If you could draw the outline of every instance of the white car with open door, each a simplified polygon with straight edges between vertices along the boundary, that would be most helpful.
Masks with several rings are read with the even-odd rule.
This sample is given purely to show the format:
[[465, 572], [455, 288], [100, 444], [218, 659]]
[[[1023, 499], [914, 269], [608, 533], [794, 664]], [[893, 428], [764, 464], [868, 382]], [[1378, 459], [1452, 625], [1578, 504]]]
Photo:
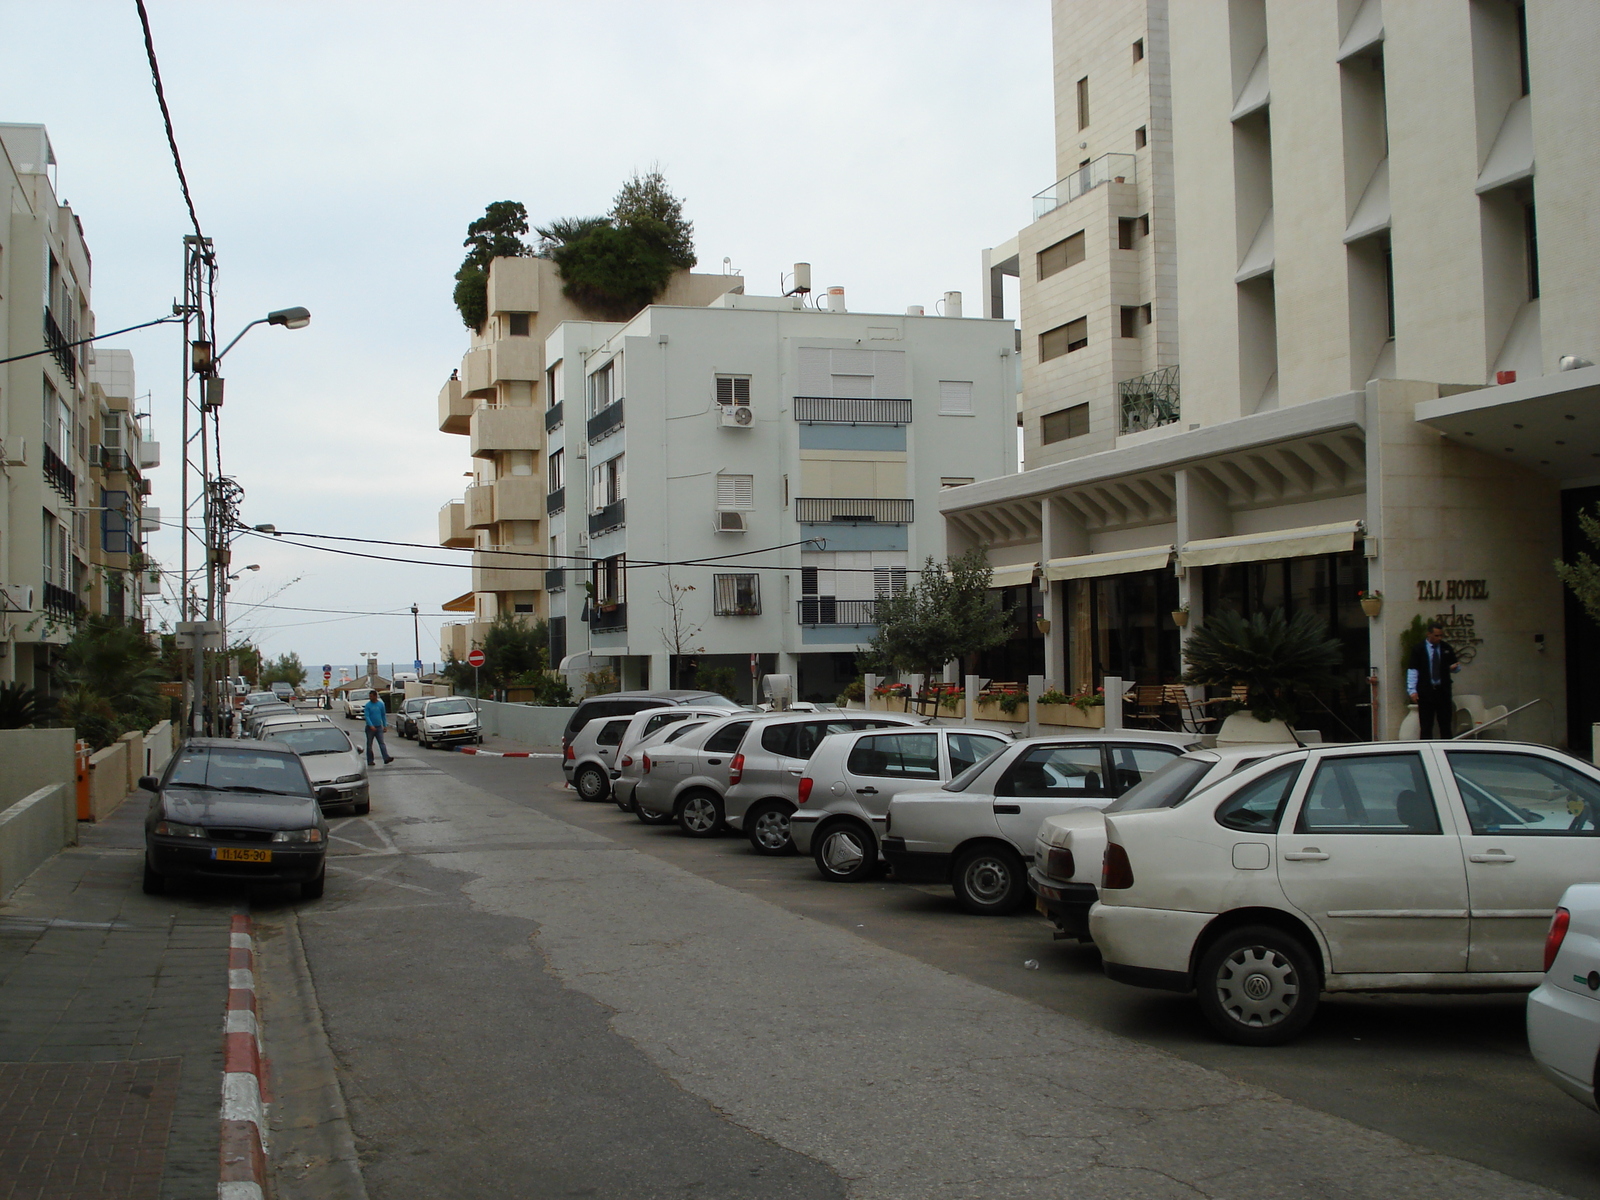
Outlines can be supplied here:
[[1407, 742], [1299, 749], [1268, 757], [1174, 808], [1108, 814], [1100, 898], [1090, 912], [1090, 929], [1110, 978], [1137, 985], [1195, 992], [1204, 1016], [1223, 1037], [1243, 1044], [1268, 1045], [1290, 1040], [1310, 1020], [1322, 992], [1523, 991], [1541, 983], [1545, 934], [1565, 888], [1600, 877], [1600, 770], [1549, 747], [1502, 742]]

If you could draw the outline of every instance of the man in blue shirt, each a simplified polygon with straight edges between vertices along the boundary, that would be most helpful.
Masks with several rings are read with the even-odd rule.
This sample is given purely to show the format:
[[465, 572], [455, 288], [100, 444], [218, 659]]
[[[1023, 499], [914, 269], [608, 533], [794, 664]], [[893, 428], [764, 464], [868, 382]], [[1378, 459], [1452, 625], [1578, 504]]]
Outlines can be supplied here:
[[388, 714], [386, 707], [378, 697], [376, 689], [369, 693], [369, 699], [363, 710], [366, 738], [366, 755], [368, 766], [375, 765], [372, 743], [376, 740], [385, 764], [391, 763], [394, 759], [388, 754], [384, 740]]

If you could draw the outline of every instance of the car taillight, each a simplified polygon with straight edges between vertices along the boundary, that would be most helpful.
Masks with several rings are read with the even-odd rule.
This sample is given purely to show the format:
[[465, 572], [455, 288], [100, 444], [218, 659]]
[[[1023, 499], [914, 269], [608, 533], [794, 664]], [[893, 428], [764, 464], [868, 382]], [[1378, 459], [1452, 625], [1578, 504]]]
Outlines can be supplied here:
[[814, 785], [814, 781], [808, 777], [802, 777], [798, 783], [797, 799], [798, 803], [802, 805], [806, 804], [808, 800]]
[[738, 784], [742, 778], [742, 772], [745, 760], [743, 754], [736, 754], [731, 761], [729, 769], [729, 785]]
[[1120, 844], [1108, 842], [1104, 855], [1101, 888], [1105, 890], [1120, 890], [1133, 887], [1134, 881], [1131, 863], [1125, 850]]
[[624, 767], [631, 766], [634, 760], [631, 755], [625, 755], [621, 758], [620, 765]]
[[1072, 850], [1065, 848], [1051, 847], [1048, 852], [1045, 874], [1051, 878], [1063, 880], [1070, 880], [1075, 873], [1075, 862]]
[[1570, 911], [1564, 908], [1556, 908], [1545, 942], [1543, 969], [1548, 972], [1559, 953], [1570, 923]]
[[566, 761], [574, 761], [576, 756], [573, 747], [569, 744], [564, 749], [564, 756]]
[[642, 756], [642, 774], [650, 774], [652, 767], [652, 761], [647, 753]]

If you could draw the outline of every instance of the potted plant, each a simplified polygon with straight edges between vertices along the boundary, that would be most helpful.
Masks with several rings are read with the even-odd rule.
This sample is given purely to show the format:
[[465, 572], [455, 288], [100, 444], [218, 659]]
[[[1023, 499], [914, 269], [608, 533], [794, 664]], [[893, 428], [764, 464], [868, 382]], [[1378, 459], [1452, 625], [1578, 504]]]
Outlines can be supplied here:
[[1375, 618], [1380, 614], [1383, 603], [1383, 593], [1379, 590], [1363, 590], [1357, 594], [1362, 611], [1370, 618]]
[[1187, 626], [1189, 621], [1190, 609], [1188, 604], [1184, 603], [1171, 612], [1171, 617], [1175, 626], [1181, 629]]
[[1070, 696], [1058, 689], [1053, 688], [1039, 694], [1034, 714], [1036, 721], [1042, 724], [1065, 725], [1068, 721], [1064, 713], [1071, 709]]
[[981, 692], [977, 699], [975, 715], [977, 719], [997, 721], [1019, 719], [1015, 715], [1019, 706], [1026, 704], [1026, 693], [1010, 689], [1000, 690], [991, 689]]
[[939, 698], [939, 707], [942, 715], [958, 719], [965, 718], [965, 706], [964, 692], [961, 688], [954, 685], [948, 685], [943, 690]]
[[1248, 687], [1246, 707], [1228, 716], [1218, 732], [1218, 745], [1295, 741], [1292, 731], [1302, 701], [1336, 685], [1343, 662], [1342, 644], [1329, 636], [1326, 621], [1310, 611], [1301, 611], [1288, 619], [1281, 608], [1247, 619], [1227, 611], [1212, 614], [1185, 642], [1183, 653], [1188, 667], [1183, 683], [1227, 687], [1242, 683]]
[[1048, 635], [1051, 628], [1051, 620], [1048, 618], [1038, 618], [1035, 622], [1036, 630], [1042, 635]]

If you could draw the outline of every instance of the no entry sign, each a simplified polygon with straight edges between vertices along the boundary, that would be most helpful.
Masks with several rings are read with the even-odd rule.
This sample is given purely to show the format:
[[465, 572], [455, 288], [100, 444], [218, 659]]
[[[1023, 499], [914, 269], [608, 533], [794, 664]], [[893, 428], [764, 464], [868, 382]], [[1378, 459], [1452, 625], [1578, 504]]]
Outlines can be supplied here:
[[466, 660], [469, 665], [475, 668], [480, 668], [486, 661], [485, 655], [481, 649], [473, 649], [468, 654]]

